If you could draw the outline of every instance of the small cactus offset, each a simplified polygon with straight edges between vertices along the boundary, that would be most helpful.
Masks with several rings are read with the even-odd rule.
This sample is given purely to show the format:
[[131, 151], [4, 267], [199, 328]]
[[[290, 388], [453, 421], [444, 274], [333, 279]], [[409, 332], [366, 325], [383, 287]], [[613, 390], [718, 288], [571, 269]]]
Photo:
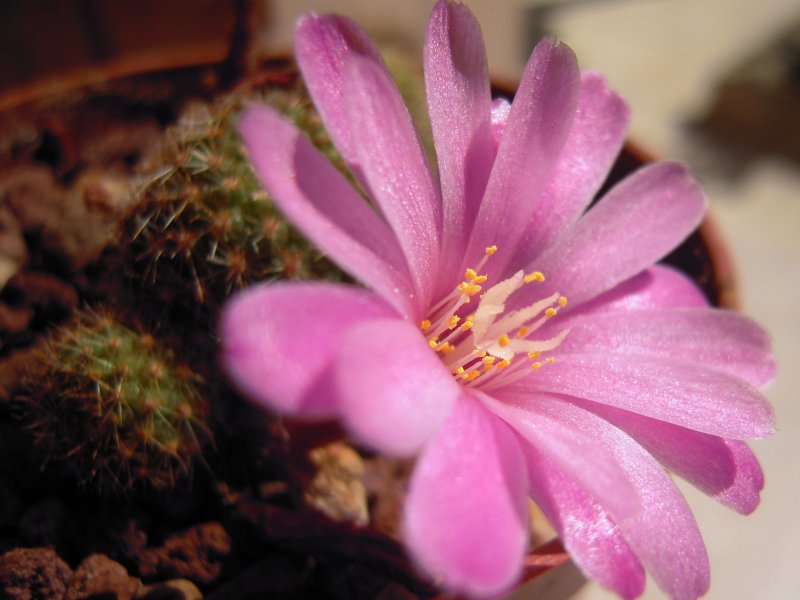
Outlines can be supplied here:
[[[273, 278], [339, 279], [342, 273], [288, 225], [273, 205], [250, 166], [235, 127], [245, 99], [243, 95], [232, 95], [212, 105], [196, 105], [185, 113], [177, 125], [168, 132], [165, 145], [149, 162], [150, 175], [142, 190], [141, 201], [130, 222], [134, 253], [134, 273], [146, 286], [167, 286], [180, 297], [188, 292], [192, 301], [208, 306], [216, 306], [232, 292], [256, 281]], [[306, 94], [295, 88], [267, 91], [264, 99], [296, 122], [343, 172], [345, 167], [329, 140]]]
[[190, 471], [193, 461], [199, 458], [202, 444], [210, 440], [209, 430], [204, 423], [208, 410], [200, 389], [201, 379], [187, 367], [177, 364], [172, 353], [161, 346], [152, 335], [135, 331], [123, 325], [110, 316], [83, 311], [69, 324], [56, 331], [45, 344], [36, 368], [31, 372], [17, 398], [19, 412], [45, 462], [54, 461], [66, 469], [85, 487], [101, 493], [126, 494], [136, 489], [163, 489], [173, 486]]

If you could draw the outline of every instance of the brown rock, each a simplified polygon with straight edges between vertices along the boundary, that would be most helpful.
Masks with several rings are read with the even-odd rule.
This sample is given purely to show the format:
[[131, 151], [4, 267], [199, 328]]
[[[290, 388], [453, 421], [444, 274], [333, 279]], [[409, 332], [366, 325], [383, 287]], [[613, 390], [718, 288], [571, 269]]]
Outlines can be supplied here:
[[55, 207], [62, 202], [63, 192], [56, 184], [53, 173], [48, 167], [36, 165], [28, 165], [5, 170], [0, 175], [0, 203], [11, 211], [15, 217], [21, 230], [26, 231], [38, 230], [42, 227]]
[[174, 579], [168, 581], [159, 583], [144, 587], [140, 593], [134, 598], [137, 600], [202, 600], [203, 596], [199, 589], [190, 581], [186, 579]]
[[131, 577], [123, 566], [102, 554], [92, 554], [81, 562], [75, 571], [70, 585], [66, 593], [66, 600], [84, 600], [98, 598], [113, 598], [117, 600], [132, 600], [143, 586], [137, 578]]
[[167, 577], [176, 578], [186, 578], [206, 586], [215, 581], [221, 573], [224, 559], [231, 554], [231, 540], [227, 532], [219, 523], [212, 522], [198, 525], [169, 537], [161, 547], [145, 549], [140, 558], [139, 567], [140, 574], [144, 580]]
[[67, 587], [72, 577], [72, 572], [68, 565], [50, 548], [17, 548], [0, 556], [0, 589], [3, 593], [3, 597], [12, 600], [61, 600], [65, 598]]
[[314, 449], [309, 452], [309, 459], [318, 469], [305, 494], [306, 502], [332, 519], [339, 521], [349, 521], [359, 525], [366, 525], [369, 521], [366, 490], [362, 481], [364, 470], [363, 461], [357, 452], [344, 443], [334, 443]]

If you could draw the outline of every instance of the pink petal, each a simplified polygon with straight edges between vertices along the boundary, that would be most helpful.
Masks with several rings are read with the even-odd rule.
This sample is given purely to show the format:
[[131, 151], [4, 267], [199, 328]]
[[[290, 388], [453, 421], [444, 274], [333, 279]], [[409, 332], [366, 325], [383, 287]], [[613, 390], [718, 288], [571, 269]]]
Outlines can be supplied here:
[[486, 246], [496, 245], [501, 249], [486, 266], [493, 273], [502, 272], [509, 260], [513, 260], [517, 243], [528, 224], [540, 194], [550, 180], [572, 125], [577, 107], [580, 81], [576, 58], [567, 46], [545, 39], [537, 45], [527, 65], [511, 108], [483, 201], [480, 207], [468, 248], [465, 266], [474, 266], [483, 255]]
[[525, 468], [519, 445], [511, 431], [470, 397], [464, 394], [458, 401], [452, 414], [423, 450], [412, 476], [404, 513], [404, 529], [407, 545], [419, 567], [450, 590], [476, 597], [495, 596], [509, 589], [519, 577], [528, 541]]
[[525, 440], [549, 456], [557, 467], [571, 478], [580, 481], [589, 493], [603, 498], [606, 505], [614, 507], [615, 515], [631, 515], [640, 509], [637, 492], [625, 478], [614, 454], [597, 448], [593, 436], [589, 436], [562, 420], [561, 415], [552, 413], [548, 408], [547, 401], [548, 395], [540, 394], [533, 396], [501, 389], [492, 395], [476, 392], [477, 396], [489, 410], [506, 422]]
[[415, 310], [414, 290], [402, 252], [392, 231], [322, 154], [292, 125], [268, 107], [252, 107], [245, 112], [240, 123], [240, 130], [256, 171], [276, 204], [287, 218], [343, 268], [383, 296], [401, 311], [408, 314]]
[[591, 354], [558, 354], [555, 362], [530, 375], [512, 387], [529, 392], [546, 392], [571, 395], [633, 412], [713, 435], [736, 439], [764, 438], [774, 431], [774, 418], [771, 406], [758, 391], [738, 378], [691, 362], [680, 362], [647, 356], [603, 353]]
[[338, 398], [332, 382], [334, 361], [345, 333], [355, 324], [368, 319], [392, 317], [395, 312], [377, 296], [367, 291], [351, 287], [317, 283], [276, 283], [253, 286], [235, 296], [225, 307], [221, 320], [222, 361], [233, 380], [247, 394], [264, 405], [284, 413], [312, 415], [317, 414], [335, 414], [338, 410]]
[[[571, 302], [578, 304], [590, 299], [648, 268], [674, 248], [699, 224], [705, 209], [705, 198], [699, 186], [682, 165], [674, 163], [657, 163], [642, 168], [619, 184], [541, 255], [532, 265], [548, 278], [541, 290], [529, 285], [527, 294], [546, 295], [557, 290], [568, 297]], [[524, 304], [525, 298], [521, 297], [519, 302]]]
[[569, 334], [558, 348], [559, 354], [605, 352], [617, 354], [644, 355], [692, 362], [739, 377], [755, 387], [763, 387], [774, 378], [776, 367], [770, 348], [769, 336], [753, 321], [734, 312], [704, 308], [684, 309], [628, 310], [595, 314], [567, 315], [557, 323], [553, 322], [552, 327], [570, 329]]
[[356, 154], [356, 146], [350, 126], [347, 108], [345, 90], [348, 86], [346, 70], [350, 60], [355, 56], [363, 57], [385, 70], [385, 66], [378, 51], [360, 27], [352, 21], [342, 16], [307, 14], [299, 20], [295, 32], [295, 55], [305, 83], [332, 140], [357, 177], [361, 178], [361, 172]]
[[[616, 515], [613, 505], [606, 505], [603, 496], [594, 498], [617, 526], [630, 547], [661, 588], [671, 597], [683, 599], [696, 598], [707, 591], [709, 584], [709, 564], [703, 541], [694, 518], [685, 500], [661, 466], [637, 443], [622, 431], [593, 414], [578, 407], [567, 399], [548, 397], [544, 403], [553, 415], [559, 414], [562, 420], [594, 438], [597, 447], [614, 454], [627, 479], [638, 491], [642, 509], [633, 515]], [[579, 481], [575, 481], [584, 491], [588, 493]]]
[[441, 224], [441, 201], [438, 190], [434, 185], [428, 163], [407, 109], [393, 81], [384, 69], [365, 59], [353, 57], [347, 69], [348, 84], [345, 90], [353, 145], [362, 168], [366, 185], [397, 237], [405, 255], [417, 289], [417, 305], [420, 309], [428, 305], [438, 271], [439, 235]]
[[683, 273], [669, 266], [656, 264], [611, 289], [592, 299], [579, 305], [570, 302], [569, 314], [601, 313], [618, 310], [622, 311], [651, 308], [672, 308], [709, 307], [708, 301], [698, 287]]
[[558, 532], [571, 558], [587, 576], [615, 592], [623, 598], [636, 598], [643, 592], [645, 584], [644, 569], [617, 527], [602, 506], [572, 481], [544, 454], [531, 445], [523, 445], [528, 471], [531, 496]]
[[582, 74], [579, 103], [574, 123], [566, 142], [553, 176], [537, 203], [525, 234], [518, 246], [519, 264], [527, 264], [534, 258], [586, 209], [608, 174], [622, 147], [629, 120], [629, 109], [622, 98], [608, 89], [605, 79], [600, 74], [588, 72]]
[[744, 442], [729, 440], [687, 429], [622, 410], [587, 402], [575, 402], [622, 429], [644, 447], [665, 467], [684, 478], [704, 492], [743, 514], [750, 514], [758, 505], [764, 482], [763, 473], [757, 459]]
[[341, 341], [336, 376], [344, 422], [358, 439], [378, 451], [397, 456], [407, 456], [417, 451], [450, 414], [461, 389], [416, 327], [404, 320], [369, 320], [351, 328]]
[[457, 283], [469, 233], [486, 186], [494, 156], [490, 127], [490, 91], [486, 54], [479, 25], [467, 7], [458, 3], [440, 0], [434, 7], [428, 27], [425, 51], [425, 79], [428, 104], [441, 181], [444, 220], [442, 236], [443, 258], [442, 273], [455, 275], [441, 278], [438, 293], [448, 293]]

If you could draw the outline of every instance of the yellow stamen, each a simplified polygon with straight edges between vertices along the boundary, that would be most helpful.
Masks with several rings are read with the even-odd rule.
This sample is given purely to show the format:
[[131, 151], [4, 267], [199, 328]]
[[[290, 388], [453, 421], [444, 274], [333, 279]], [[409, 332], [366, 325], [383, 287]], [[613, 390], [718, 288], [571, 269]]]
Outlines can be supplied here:
[[482, 290], [480, 285], [468, 283], [469, 282], [462, 282], [458, 287], [459, 290], [470, 297], [475, 295]]
[[493, 255], [497, 250], [497, 246], [493, 245], [488, 247], [485, 250], [486, 255], [489, 256]]
[[429, 340], [429, 346], [433, 349], [435, 349], [438, 344], [438, 340], [434, 338], [434, 339]]
[[479, 377], [481, 373], [477, 370], [473, 370], [462, 374], [461, 375], [462, 378], [467, 380], [468, 381], [472, 381], [478, 377]]
[[559, 305], [563, 308], [564, 307], [566, 306], [568, 301], [566, 297], [565, 296], [561, 296], [558, 300]]
[[497, 363], [497, 368], [499, 369], [503, 369], [508, 367], [511, 365], [511, 361], [508, 359], [504, 359]]
[[448, 322], [448, 326], [450, 329], [454, 329], [458, 324], [460, 321], [460, 317], [456, 316], [458, 315], [454, 315], [449, 318]]
[[472, 316], [470, 316], [465, 319], [464, 323], [460, 326], [461, 331], [466, 331], [470, 329], [474, 326], [474, 321]]
[[551, 307], [545, 310], [545, 314], [546, 318], [551, 318], [557, 314], [557, 309]]
[[487, 281], [488, 277], [485, 275], [481, 275], [474, 278], [472, 279], [473, 283], [478, 284], [484, 283]]
[[420, 330], [425, 331], [431, 327], [431, 321], [428, 319], [426, 319], [422, 321], [420, 325]]
[[525, 275], [524, 279], [525, 283], [530, 283], [536, 281], [540, 282], [544, 282], [545, 278], [542, 272], [538, 271], [535, 271], [527, 275]]
[[542, 363], [538, 362], [534, 362], [531, 366], [531, 369], [535, 371], [540, 369], [542, 367]]
[[465, 272], [465, 278], [466, 280], [471, 282], [472, 281], [478, 276], [477, 273], [474, 269], [468, 268], [467, 268]]
[[517, 330], [516, 336], [519, 338], [523, 338], [527, 335], [529, 331], [528, 327], [522, 326]]
[[487, 356], [482, 359], [482, 361], [484, 372], [488, 372], [489, 371], [494, 367], [495, 357], [491, 356]]
[[461, 375], [463, 372], [464, 374], [464, 368], [461, 366], [460, 366], [454, 370], [453, 373], [455, 375]]
[[540, 352], [538, 351], [530, 351], [532, 352], [528, 352], [528, 358], [532, 360], [536, 360], [540, 356]]
[[555, 362], [555, 358], [553, 357], [547, 357], [545, 361], [548, 364], [552, 364]]
[[502, 334], [498, 339], [498, 343], [500, 347], [507, 347], [510, 342], [509, 336], [506, 334]]

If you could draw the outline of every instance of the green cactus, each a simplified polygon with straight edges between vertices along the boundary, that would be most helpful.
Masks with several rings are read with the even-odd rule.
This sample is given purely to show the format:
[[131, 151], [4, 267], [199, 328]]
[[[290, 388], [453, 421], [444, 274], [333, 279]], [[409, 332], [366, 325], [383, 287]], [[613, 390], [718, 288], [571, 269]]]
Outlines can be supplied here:
[[[236, 130], [236, 123], [246, 97], [240, 94], [229, 96], [212, 105], [196, 105], [185, 113], [176, 126], [168, 131], [164, 147], [148, 161], [150, 174], [142, 189], [141, 200], [128, 226], [134, 241], [134, 277], [146, 286], [169, 287], [165, 295], [183, 297], [206, 306], [216, 307], [232, 292], [256, 281], [277, 278], [339, 279], [342, 273], [288, 225], [273, 205], [251, 167]], [[289, 116], [344, 173], [347, 169], [330, 142], [308, 97], [300, 88], [293, 87], [265, 92], [262, 100]]]
[[190, 472], [193, 461], [199, 458], [202, 445], [211, 440], [205, 421], [209, 408], [200, 391], [202, 381], [189, 368], [176, 363], [172, 352], [161, 347], [152, 335], [132, 330], [108, 315], [82, 310], [73, 322], [55, 331], [44, 345], [36, 366], [29, 374], [15, 401], [22, 419], [45, 463], [52, 461], [68, 471], [83, 486], [102, 493], [125, 494], [138, 489], [162, 489], [171, 487]]

